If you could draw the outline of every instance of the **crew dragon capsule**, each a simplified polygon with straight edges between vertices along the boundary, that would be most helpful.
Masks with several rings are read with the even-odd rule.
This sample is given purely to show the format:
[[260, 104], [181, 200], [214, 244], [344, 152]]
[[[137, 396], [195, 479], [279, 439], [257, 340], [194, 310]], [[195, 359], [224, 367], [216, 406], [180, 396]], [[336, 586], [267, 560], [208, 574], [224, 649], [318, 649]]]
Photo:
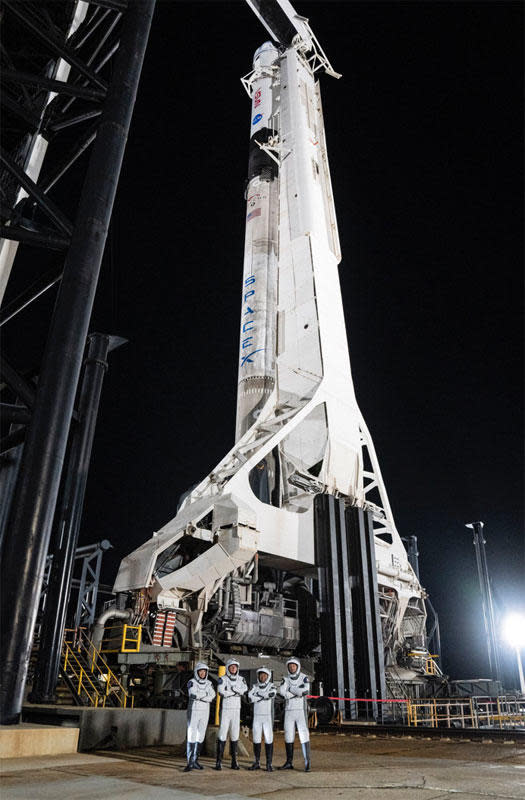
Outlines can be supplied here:
[[[326, 574], [339, 576], [343, 601], [328, 606], [341, 622], [339, 635], [351, 644], [350, 615], [351, 569], [362, 556], [346, 547], [344, 515], [356, 510], [369, 523], [372, 552], [367, 579], [375, 583], [371, 615], [379, 625], [377, 659], [398, 674], [403, 662], [406, 680], [418, 680], [425, 655], [425, 594], [410, 564], [394, 522], [372, 440], [358, 406], [353, 385], [338, 272], [341, 256], [326, 145], [318, 72], [337, 77], [309, 25], [286, 0], [248, 2], [272, 37], [255, 52], [252, 71], [241, 80], [251, 99], [248, 179], [246, 191], [246, 230], [241, 294], [236, 435], [234, 446], [210, 474], [184, 497], [175, 517], [122, 561], [114, 589], [125, 594], [138, 622], [158, 626], [166, 613], [175, 618], [173, 646], [185, 651], [210, 646], [217, 652], [296, 652], [318, 658], [320, 635], [316, 622], [328, 608]], [[332, 539], [334, 564], [327, 564], [320, 533], [324, 529]]]

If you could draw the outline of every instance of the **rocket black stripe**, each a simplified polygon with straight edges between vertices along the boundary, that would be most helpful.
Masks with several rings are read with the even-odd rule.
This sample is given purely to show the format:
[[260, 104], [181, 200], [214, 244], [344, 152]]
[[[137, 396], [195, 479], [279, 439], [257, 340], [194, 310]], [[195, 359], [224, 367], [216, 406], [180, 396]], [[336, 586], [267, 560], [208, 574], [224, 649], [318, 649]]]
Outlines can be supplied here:
[[268, 139], [276, 133], [273, 129], [266, 128], [262, 128], [251, 137], [249, 148], [248, 177], [248, 181], [257, 176], [266, 175], [268, 179], [274, 179], [278, 174], [278, 164], [263, 150], [261, 150], [257, 142], [262, 144], [268, 142]]

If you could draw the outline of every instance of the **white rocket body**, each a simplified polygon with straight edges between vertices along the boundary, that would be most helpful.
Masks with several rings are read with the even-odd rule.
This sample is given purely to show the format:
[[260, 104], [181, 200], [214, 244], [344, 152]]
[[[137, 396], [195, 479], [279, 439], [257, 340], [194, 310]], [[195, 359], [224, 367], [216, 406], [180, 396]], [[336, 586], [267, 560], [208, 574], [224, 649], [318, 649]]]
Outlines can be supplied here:
[[[244, 81], [252, 100], [250, 123], [251, 151], [255, 163], [247, 187], [246, 233], [241, 308], [236, 443], [214, 470], [187, 496], [176, 516], [122, 562], [115, 585], [116, 593], [149, 587], [159, 607], [186, 609], [197, 636], [206, 605], [227, 577], [247, 569], [257, 551], [267, 564], [283, 569], [306, 569], [315, 566], [313, 504], [316, 493], [325, 492], [346, 498], [348, 503], [373, 511], [379, 583], [398, 596], [395, 636], [403, 637], [403, 616], [410, 600], [419, 602], [425, 595], [412, 569], [394, 523], [373, 445], [354, 396], [338, 270], [341, 255], [329, 172], [319, 86], [305, 48], [296, 43], [280, 53], [268, 42], [255, 53], [253, 73]], [[204, 541], [209, 546], [186, 565], [169, 564], [176, 543], [188, 534]], [[266, 158], [265, 166], [257, 166], [257, 152]], [[424, 627], [424, 608], [417, 624]]]
[[[240, 329], [240, 342], [236, 441], [240, 438], [256, 420], [262, 408], [275, 388], [278, 261], [278, 225], [279, 205], [278, 180], [276, 176], [256, 174], [249, 178], [246, 193], [246, 227]], [[278, 51], [272, 43], [268, 42], [255, 53], [253, 65], [257, 76], [253, 82], [253, 90], [250, 133], [252, 138], [273, 127], [273, 94], [274, 74], [273, 65], [278, 57]]]

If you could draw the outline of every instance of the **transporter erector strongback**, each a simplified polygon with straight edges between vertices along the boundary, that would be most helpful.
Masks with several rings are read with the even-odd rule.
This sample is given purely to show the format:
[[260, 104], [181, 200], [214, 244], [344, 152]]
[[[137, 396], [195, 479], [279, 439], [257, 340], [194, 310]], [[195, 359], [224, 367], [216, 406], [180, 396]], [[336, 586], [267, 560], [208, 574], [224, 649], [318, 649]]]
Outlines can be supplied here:
[[410, 564], [394, 521], [372, 440], [357, 403], [351, 372], [338, 269], [341, 256], [327, 152], [318, 74], [324, 72], [338, 78], [305, 19], [297, 14], [286, 0], [270, 3], [249, 2], [273, 38], [255, 52], [252, 71], [241, 80], [251, 100], [244, 263], [241, 286], [236, 443], [214, 470], [184, 497], [176, 516], [122, 561], [115, 585], [135, 621], [150, 626], [154, 641], [188, 652], [203, 651], [266, 654], [276, 657], [297, 653], [317, 662], [316, 677], [324, 683], [324, 693], [366, 691], [369, 697], [384, 697], [394, 680], [410, 684], [424, 683], [426, 650], [424, 590]]

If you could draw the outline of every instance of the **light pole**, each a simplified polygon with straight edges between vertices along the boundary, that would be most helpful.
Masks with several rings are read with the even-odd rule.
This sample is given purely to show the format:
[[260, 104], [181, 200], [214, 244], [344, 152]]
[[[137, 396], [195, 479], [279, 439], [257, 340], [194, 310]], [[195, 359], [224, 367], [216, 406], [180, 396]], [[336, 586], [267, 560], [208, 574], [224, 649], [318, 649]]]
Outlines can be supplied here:
[[501, 671], [496, 632], [495, 616], [485, 548], [486, 543], [483, 533], [484, 522], [478, 521], [466, 525], [467, 528], [472, 529], [474, 537], [473, 542], [475, 549], [482, 604], [482, 609], [485, 627], [489, 666], [493, 680], [501, 682]]
[[515, 650], [517, 659], [520, 685], [520, 692], [525, 697], [525, 681], [520, 651], [525, 645], [525, 614], [519, 613], [511, 613], [505, 618], [503, 626], [503, 637]]

